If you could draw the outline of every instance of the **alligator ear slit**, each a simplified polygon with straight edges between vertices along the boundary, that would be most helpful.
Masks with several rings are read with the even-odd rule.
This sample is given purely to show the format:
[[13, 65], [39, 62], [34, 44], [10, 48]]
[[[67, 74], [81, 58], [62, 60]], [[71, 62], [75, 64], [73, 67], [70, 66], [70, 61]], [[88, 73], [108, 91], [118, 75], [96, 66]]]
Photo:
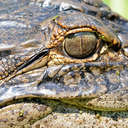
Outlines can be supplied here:
[[47, 49], [44, 49], [40, 51], [34, 55], [28, 60], [26, 61], [28, 62], [26, 62], [22, 65], [20, 67], [19, 66], [17, 70], [19, 71], [20, 70], [26, 67], [31, 64], [35, 61], [41, 57], [42, 57], [46, 56], [49, 52], [49, 49], [45, 48]]

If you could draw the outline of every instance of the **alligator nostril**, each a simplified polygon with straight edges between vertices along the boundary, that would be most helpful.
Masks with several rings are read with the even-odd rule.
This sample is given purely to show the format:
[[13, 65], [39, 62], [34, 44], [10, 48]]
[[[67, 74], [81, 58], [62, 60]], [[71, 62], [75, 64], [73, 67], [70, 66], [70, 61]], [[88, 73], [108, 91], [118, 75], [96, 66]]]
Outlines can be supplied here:
[[5, 57], [9, 55], [10, 53], [11, 55], [11, 50], [2, 50], [4, 51], [0, 51], [0, 57]]

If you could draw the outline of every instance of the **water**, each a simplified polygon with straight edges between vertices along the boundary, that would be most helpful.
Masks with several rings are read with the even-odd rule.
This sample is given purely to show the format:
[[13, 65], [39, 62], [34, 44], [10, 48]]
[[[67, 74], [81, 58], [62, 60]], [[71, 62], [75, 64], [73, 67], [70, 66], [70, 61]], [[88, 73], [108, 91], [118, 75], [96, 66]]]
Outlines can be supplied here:
[[117, 12], [123, 16], [124, 17], [128, 19], [128, 0], [103, 0], [106, 4], [110, 6], [113, 11]]

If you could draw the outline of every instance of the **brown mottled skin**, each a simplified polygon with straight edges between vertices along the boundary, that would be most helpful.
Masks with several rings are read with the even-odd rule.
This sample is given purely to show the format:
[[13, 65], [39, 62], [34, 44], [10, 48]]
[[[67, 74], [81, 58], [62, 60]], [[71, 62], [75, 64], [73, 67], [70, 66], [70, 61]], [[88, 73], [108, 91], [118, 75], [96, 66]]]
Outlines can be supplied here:
[[[92, 110], [107, 111], [128, 111], [128, 64], [127, 60], [128, 52], [127, 45], [128, 47], [128, 21], [110, 10], [111, 9], [99, 0], [67, 0], [64, 2], [61, 0], [47, 0], [35, 1], [31, 0], [25, 1], [24, 0], [18, 1], [8, 1], [10, 0], [3, 1], [1, 0], [0, 23], [0, 99], [1, 108], [0, 113], [0, 125], [4, 127], [7, 125], [10, 127], [19, 123], [19, 125], [30, 124], [47, 115], [52, 111], [49, 104], [49, 108], [46, 102], [43, 102], [46, 105], [42, 105], [42, 100], [43, 101], [55, 100], [74, 105], [78, 107], [87, 108]], [[33, 109], [35, 115], [31, 115], [31, 110]], [[33, 103], [27, 103], [29, 99]], [[14, 119], [14, 124], [10, 123]]]

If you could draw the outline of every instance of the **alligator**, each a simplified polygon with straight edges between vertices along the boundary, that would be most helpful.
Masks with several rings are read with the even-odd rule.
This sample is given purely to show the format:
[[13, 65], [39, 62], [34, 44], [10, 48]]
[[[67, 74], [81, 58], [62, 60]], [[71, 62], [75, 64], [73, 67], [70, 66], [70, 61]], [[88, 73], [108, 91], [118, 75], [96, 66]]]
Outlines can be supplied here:
[[[46, 116], [52, 112], [51, 105], [54, 101], [72, 105], [81, 108], [85, 108], [96, 111], [111, 111], [115, 112], [120, 111], [128, 111], [128, 33], [128, 20], [122, 17], [118, 14], [114, 12], [100, 0], [56, 0], [14, 0], [7, 0], [3, 1], [1, 0], [0, 3], [0, 75], [0, 104], [1, 108], [0, 124], [3, 127], [6, 123], [11, 126], [13, 124], [8, 124], [8, 119], [15, 115], [13, 110], [21, 109], [18, 113], [19, 115], [17, 122], [23, 120], [24, 115], [24, 111], [33, 111], [38, 108], [43, 109], [43, 116]], [[35, 113], [40, 114], [38, 109]], [[46, 104], [51, 103], [49, 106]]]

